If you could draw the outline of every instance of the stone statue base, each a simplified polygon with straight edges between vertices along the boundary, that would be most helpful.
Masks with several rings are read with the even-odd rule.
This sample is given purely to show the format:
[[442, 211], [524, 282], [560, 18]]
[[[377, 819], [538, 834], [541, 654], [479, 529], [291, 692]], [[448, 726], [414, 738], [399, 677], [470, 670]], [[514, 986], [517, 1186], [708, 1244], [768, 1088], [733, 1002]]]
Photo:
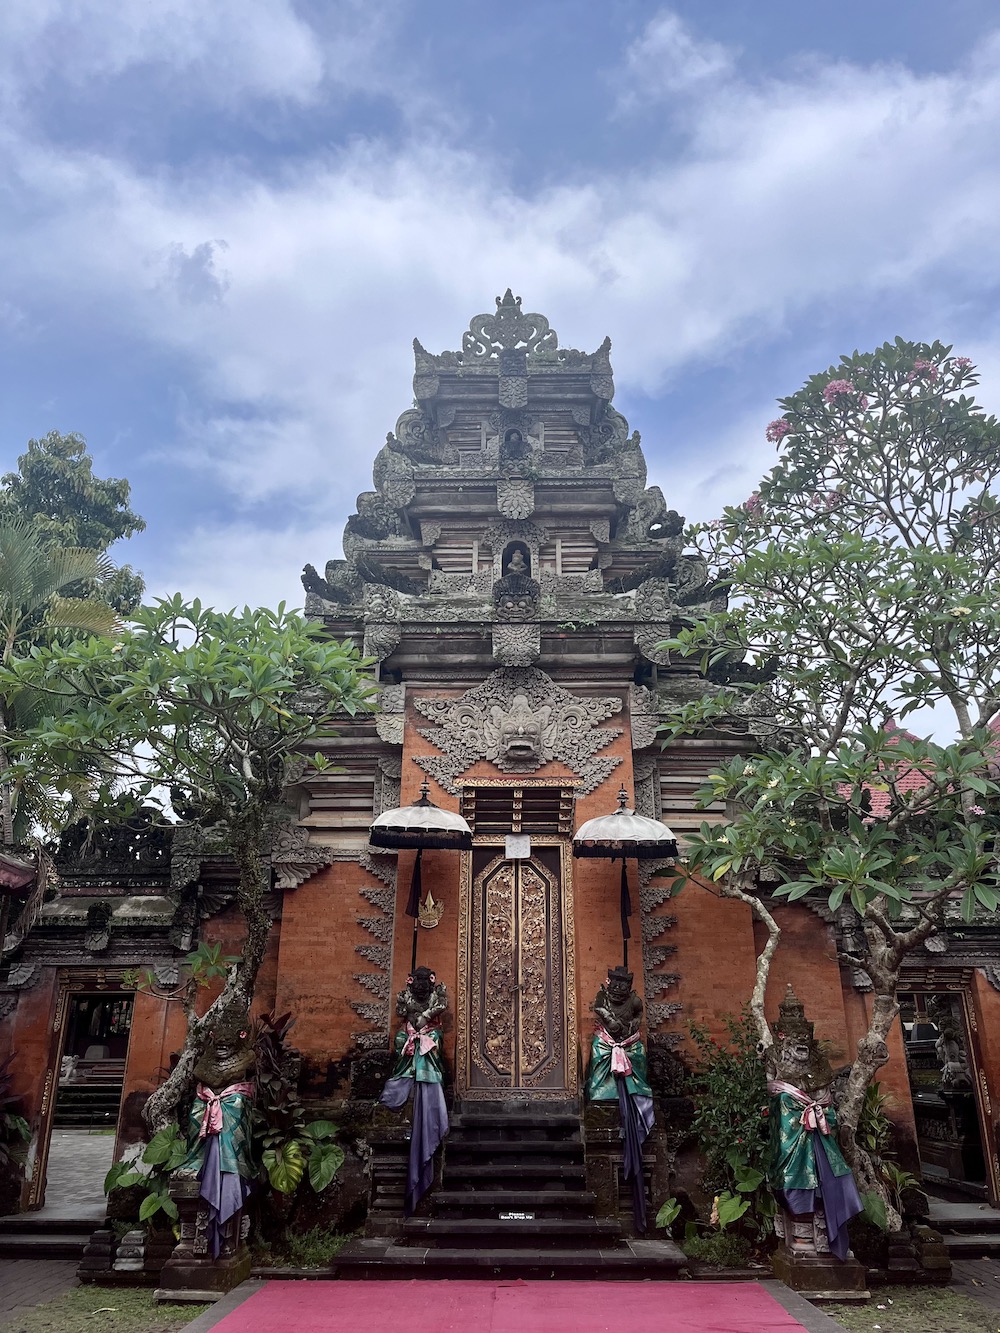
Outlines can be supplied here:
[[796, 1255], [781, 1244], [772, 1255], [772, 1264], [775, 1277], [808, 1299], [838, 1301], [867, 1300], [870, 1296], [866, 1286], [866, 1269], [851, 1255], [844, 1262], [829, 1254]]
[[195, 1178], [173, 1179], [169, 1193], [179, 1207], [180, 1239], [161, 1271], [155, 1299], [159, 1301], [194, 1303], [212, 1302], [250, 1277], [251, 1257], [243, 1235], [243, 1218], [239, 1213], [223, 1228], [221, 1249], [217, 1258], [213, 1258], [208, 1243], [209, 1214], [207, 1205], [200, 1195], [200, 1182]]

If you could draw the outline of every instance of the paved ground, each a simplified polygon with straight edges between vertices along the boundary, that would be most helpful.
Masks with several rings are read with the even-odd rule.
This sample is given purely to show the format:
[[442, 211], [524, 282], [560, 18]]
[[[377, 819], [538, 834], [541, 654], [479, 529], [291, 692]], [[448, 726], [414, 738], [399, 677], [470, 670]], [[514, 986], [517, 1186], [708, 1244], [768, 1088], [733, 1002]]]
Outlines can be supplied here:
[[10, 1316], [42, 1303], [77, 1285], [76, 1260], [27, 1260], [0, 1260], [0, 1320], [6, 1323]]
[[47, 1169], [47, 1181], [44, 1207], [33, 1215], [51, 1221], [93, 1219], [96, 1224], [103, 1220], [105, 1213], [104, 1178], [112, 1163], [115, 1138], [113, 1133], [92, 1132], [86, 1129], [53, 1129]]
[[1000, 1257], [954, 1260], [951, 1289], [966, 1295], [995, 1310], [1000, 1310]]

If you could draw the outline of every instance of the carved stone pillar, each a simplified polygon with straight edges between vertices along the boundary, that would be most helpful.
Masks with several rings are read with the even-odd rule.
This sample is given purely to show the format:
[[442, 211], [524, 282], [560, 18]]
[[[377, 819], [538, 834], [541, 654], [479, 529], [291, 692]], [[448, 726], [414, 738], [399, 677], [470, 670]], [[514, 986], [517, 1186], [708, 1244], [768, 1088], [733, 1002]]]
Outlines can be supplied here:
[[187, 1177], [171, 1182], [170, 1194], [177, 1205], [179, 1214], [180, 1240], [161, 1272], [157, 1299], [192, 1303], [211, 1301], [249, 1278], [251, 1259], [246, 1243], [243, 1212], [239, 1212], [223, 1227], [219, 1256], [213, 1259], [208, 1240], [209, 1222], [208, 1206], [200, 1195], [200, 1180]]

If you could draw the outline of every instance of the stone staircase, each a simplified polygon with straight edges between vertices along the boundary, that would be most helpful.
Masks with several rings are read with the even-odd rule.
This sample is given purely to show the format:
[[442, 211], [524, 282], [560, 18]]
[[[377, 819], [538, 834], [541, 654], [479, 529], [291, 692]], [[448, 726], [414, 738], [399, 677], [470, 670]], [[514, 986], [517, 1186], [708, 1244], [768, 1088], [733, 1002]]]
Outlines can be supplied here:
[[431, 1189], [418, 1215], [404, 1220], [400, 1209], [408, 1144], [400, 1138], [395, 1152], [384, 1152], [380, 1179], [376, 1161], [373, 1219], [368, 1236], [344, 1247], [335, 1262], [339, 1277], [461, 1277], [674, 1278], [686, 1259], [669, 1240], [628, 1238], [617, 1218], [595, 1216], [596, 1196], [587, 1189], [586, 1147], [580, 1116], [541, 1109], [510, 1111], [466, 1111], [454, 1116], [444, 1147], [440, 1184]]
[[1000, 1212], [989, 1204], [973, 1200], [952, 1201], [930, 1196], [930, 1219], [932, 1227], [940, 1232], [952, 1260], [988, 1257], [1000, 1260]]
[[79, 1259], [95, 1227], [94, 1218], [28, 1213], [0, 1218], [0, 1259]]
[[79, 1062], [74, 1081], [60, 1083], [57, 1096], [53, 1123], [56, 1128], [115, 1128], [122, 1099], [125, 1061], [121, 1060], [102, 1060], [89, 1062]]

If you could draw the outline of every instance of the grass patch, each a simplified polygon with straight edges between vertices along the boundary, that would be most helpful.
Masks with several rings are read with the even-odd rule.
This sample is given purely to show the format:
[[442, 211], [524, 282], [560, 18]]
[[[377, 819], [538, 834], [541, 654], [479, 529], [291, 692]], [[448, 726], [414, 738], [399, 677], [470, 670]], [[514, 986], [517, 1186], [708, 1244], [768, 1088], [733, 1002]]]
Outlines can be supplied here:
[[753, 1256], [753, 1248], [750, 1242], [738, 1234], [722, 1231], [703, 1237], [692, 1237], [682, 1242], [682, 1247], [687, 1256], [696, 1261], [725, 1268], [742, 1268], [747, 1266]]
[[108, 1288], [88, 1285], [75, 1288], [25, 1312], [12, 1314], [0, 1326], [4, 1333], [175, 1333], [209, 1307], [205, 1305], [159, 1305], [154, 1302], [152, 1289]]
[[268, 1267], [327, 1268], [335, 1256], [351, 1236], [339, 1234], [321, 1226], [317, 1226], [303, 1233], [292, 1233], [283, 1238], [280, 1245], [258, 1244], [253, 1252], [255, 1266]]
[[883, 1333], [968, 1333], [996, 1333], [1000, 1326], [1000, 1311], [994, 1311], [970, 1297], [953, 1292], [946, 1288], [888, 1287], [874, 1290], [871, 1302], [865, 1306], [849, 1305], [823, 1305], [822, 1310], [853, 1333], [870, 1333], [875, 1328]]

